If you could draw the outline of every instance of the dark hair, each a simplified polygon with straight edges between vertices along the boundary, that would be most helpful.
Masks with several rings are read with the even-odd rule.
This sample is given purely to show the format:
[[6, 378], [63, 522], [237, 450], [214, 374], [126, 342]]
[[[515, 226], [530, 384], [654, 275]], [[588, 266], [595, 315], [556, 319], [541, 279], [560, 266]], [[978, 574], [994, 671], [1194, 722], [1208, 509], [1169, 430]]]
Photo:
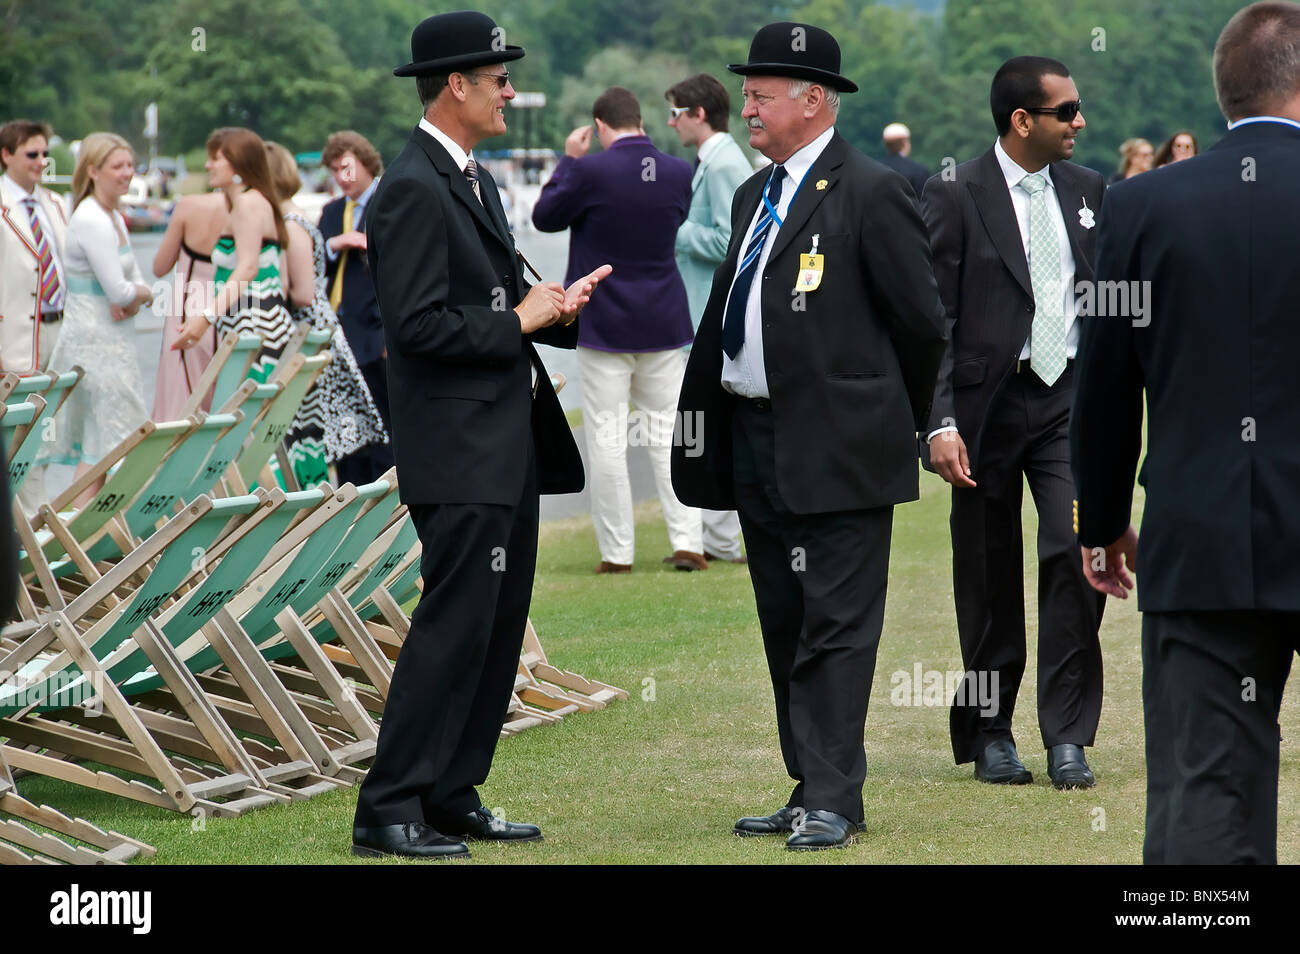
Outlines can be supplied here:
[[422, 73], [416, 75], [416, 90], [421, 102], [422, 109], [427, 111], [428, 107], [437, 99], [443, 89], [447, 87], [450, 73]]
[[729, 96], [723, 84], [711, 74], [701, 73], [676, 83], [665, 94], [665, 98], [676, 107], [685, 107], [691, 109], [700, 108], [704, 109], [705, 121], [715, 131], [728, 131], [730, 103]]
[[1042, 76], [1051, 75], [1069, 78], [1070, 74], [1064, 64], [1054, 59], [1036, 56], [1019, 56], [1006, 61], [995, 74], [990, 93], [990, 105], [998, 136], [1006, 135], [1010, 129], [1011, 116], [1017, 109], [1042, 107], [1046, 105], [1042, 82]]
[[380, 154], [370, 142], [359, 133], [351, 130], [345, 130], [330, 134], [322, 152], [321, 163], [328, 169], [346, 153], [351, 152], [372, 177], [378, 178], [383, 172], [383, 163]]
[[1173, 161], [1172, 151], [1175, 140], [1180, 136], [1186, 136], [1192, 140], [1192, 154], [1197, 155], [1199, 151], [1197, 140], [1190, 130], [1179, 130], [1164, 141], [1154, 154], [1153, 163], [1153, 168], [1158, 168], [1168, 164]]
[[[48, 141], [52, 135], [52, 128], [46, 123], [21, 119], [11, 121], [0, 127], [0, 148], [15, 154], [21, 145], [38, 135], [44, 137]], [[0, 168], [4, 167], [2, 159], [0, 159]]]
[[595, 100], [592, 109], [593, 118], [600, 120], [615, 130], [640, 128], [642, 118], [638, 102], [634, 94], [626, 88], [616, 86], [608, 89]]
[[264, 141], [253, 130], [237, 127], [225, 127], [215, 131], [210, 135], [207, 145], [209, 154], [214, 156], [220, 153], [229, 161], [233, 169], [250, 191], [258, 191], [270, 204], [281, 249], [288, 248], [288, 236], [280, 206], [280, 196], [273, 182]]
[[1238, 11], [1224, 27], [1216, 43], [1213, 59], [1213, 72], [1217, 99], [1221, 112], [1230, 121], [1250, 116], [1271, 114], [1300, 91], [1300, 7], [1292, 3], [1259, 2]]

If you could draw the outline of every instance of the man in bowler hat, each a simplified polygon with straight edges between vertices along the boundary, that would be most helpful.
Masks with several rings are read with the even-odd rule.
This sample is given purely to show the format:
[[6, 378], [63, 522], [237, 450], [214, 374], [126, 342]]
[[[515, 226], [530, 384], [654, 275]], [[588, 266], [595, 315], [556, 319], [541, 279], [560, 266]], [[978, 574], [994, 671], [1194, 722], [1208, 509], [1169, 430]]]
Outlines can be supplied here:
[[884, 611], [893, 505], [918, 498], [915, 433], [926, 419], [944, 343], [942, 313], [925, 229], [905, 180], [849, 146], [834, 128], [839, 95], [858, 88], [840, 73], [840, 48], [829, 32], [804, 24], [784, 22], [764, 26], [752, 40], [748, 63], [728, 67], [745, 78], [742, 94], [750, 144], [774, 163], [740, 186], [732, 206], [732, 235], [726, 258], [718, 268], [688, 364], [678, 412], [692, 416], [703, 438], [694, 457], [675, 441], [672, 473], [678, 496], [689, 505], [739, 512], [775, 696], [780, 744], [788, 774], [797, 782], [786, 804], [769, 816], [742, 818], [734, 828], [739, 835], [784, 834], [787, 848], [805, 850], [842, 846], [863, 828], [864, 725]]
[[526, 284], [493, 178], [472, 158], [475, 144], [505, 131], [504, 107], [515, 94], [505, 64], [525, 55], [486, 14], [464, 11], [428, 17], [412, 33], [412, 62], [393, 72], [414, 77], [425, 114], [375, 192], [366, 218], [367, 252], [384, 328], [391, 391], [403, 397], [392, 406], [393, 441], [402, 495], [421, 540], [424, 589], [393, 674], [373, 764], [358, 794], [352, 851], [361, 856], [466, 857], [466, 840], [531, 841], [542, 838], [538, 826], [506, 822], [486, 810], [476, 789], [486, 779], [510, 698], [528, 611], [535, 568], [539, 493], [577, 493], [585, 483], [580, 457], [534, 343], [573, 348], [578, 335], [574, 319], [608, 266], [578, 280], [566, 290], [557, 283]]

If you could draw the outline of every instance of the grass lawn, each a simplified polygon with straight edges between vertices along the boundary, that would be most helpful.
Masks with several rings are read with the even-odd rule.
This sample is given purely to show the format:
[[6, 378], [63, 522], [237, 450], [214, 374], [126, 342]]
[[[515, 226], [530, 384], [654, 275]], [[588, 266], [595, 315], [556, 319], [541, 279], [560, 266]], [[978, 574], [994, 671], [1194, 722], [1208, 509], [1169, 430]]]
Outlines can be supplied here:
[[[631, 699], [502, 741], [483, 797], [512, 818], [540, 823], [547, 838], [542, 844], [507, 847], [474, 845], [472, 863], [1139, 863], [1145, 804], [1138, 617], [1135, 601], [1109, 602], [1102, 631], [1107, 695], [1096, 747], [1088, 755], [1099, 782], [1095, 790], [1059, 793], [1050, 786], [1037, 729], [1034, 690], [1036, 621], [1032, 506], [1026, 504], [1026, 555], [1030, 658], [1015, 721], [1020, 753], [1036, 779], [1029, 787], [984, 786], [951, 760], [945, 706], [894, 706], [889, 697], [894, 671], [961, 669], [952, 600], [946, 486], [923, 474], [923, 500], [896, 509], [888, 606], [867, 726], [866, 833], [848, 850], [807, 855], [784, 852], [782, 839], [737, 839], [729, 833], [736, 816], [769, 812], [783, 804], [791, 786], [780, 761], [770, 690], [746, 568], [718, 564], [706, 573], [678, 573], [660, 563], [669, 546], [657, 503], [638, 506], [637, 568], [628, 576], [594, 576], [598, 557], [588, 517], [544, 525], [532, 617], [553, 664], [629, 689]], [[42, 779], [20, 780], [23, 795], [156, 845], [155, 864], [347, 863], [355, 789], [202, 826], [192, 819]], [[1284, 705], [1278, 860], [1300, 863], [1300, 708], [1293, 688]]]

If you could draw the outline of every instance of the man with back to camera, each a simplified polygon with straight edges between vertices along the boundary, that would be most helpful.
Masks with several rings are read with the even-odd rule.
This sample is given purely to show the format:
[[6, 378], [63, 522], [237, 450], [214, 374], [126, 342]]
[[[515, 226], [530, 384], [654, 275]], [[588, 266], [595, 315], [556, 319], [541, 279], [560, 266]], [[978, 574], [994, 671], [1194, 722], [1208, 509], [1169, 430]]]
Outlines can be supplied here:
[[[592, 104], [593, 125], [576, 128], [565, 141], [565, 152], [534, 206], [533, 224], [544, 233], [571, 229], [567, 278], [573, 280], [607, 259], [619, 267], [583, 319], [576, 352], [581, 376], [593, 522], [600, 554], [596, 574], [630, 572], [633, 564], [635, 528], [627, 458], [629, 418], [633, 404], [647, 424], [632, 431], [644, 435], [672, 551], [664, 560], [682, 571], [706, 570], [700, 513], [677, 499], [671, 483], [669, 446], [673, 430], [673, 414], [684, 370], [683, 346], [693, 339], [686, 291], [674, 260], [674, 239], [689, 209], [691, 172], [687, 162], [659, 151], [645, 134], [636, 96], [623, 87], [610, 87]], [[588, 157], [594, 129], [603, 151]]]
[[921, 199], [929, 173], [924, 166], [910, 158], [911, 148], [911, 136], [909, 128], [902, 123], [894, 122], [887, 125], [882, 132], [882, 140], [885, 150], [885, 154], [880, 161], [901, 174], [910, 183], [918, 203]]
[[[1292, 264], [1300, 200], [1300, 7], [1290, 3], [1256, 3], [1236, 13], [1221, 32], [1212, 58], [1216, 97], [1229, 129], [1209, 151], [1112, 186], [1099, 226], [1097, 277], [1143, 297], [1147, 307], [1141, 317], [1100, 313], [1084, 321], [1071, 434], [1083, 571], [1101, 592], [1124, 598], [1136, 556], [1141, 583], [1143, 699], [1146, 740], [1147, 800], [1143, 861], [1148, 864], [1277, 863], [1280, 701], [1300, 639], [1300, 520], [1294, 505], [1300, 408], [1294, 388], [1300, 272]], [[1147, 491], [1140, 540], [1130, 524], [1134, 474], [1142, 444], [1145, 393], [1148, 443], [1138, 480]]]

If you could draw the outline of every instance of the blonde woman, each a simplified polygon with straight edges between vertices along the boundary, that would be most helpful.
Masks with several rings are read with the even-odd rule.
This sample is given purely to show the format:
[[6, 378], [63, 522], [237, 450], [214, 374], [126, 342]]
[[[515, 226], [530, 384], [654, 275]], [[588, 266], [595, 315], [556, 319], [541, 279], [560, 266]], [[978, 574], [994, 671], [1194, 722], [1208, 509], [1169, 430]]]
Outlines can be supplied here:
[[[86, 374], [61, 411], [51, 441], [38, 462], [75, 465], [78, 478], [148, 417], [135, 347], [134, 315], [153, 297], [131, 249], [125, 221], [118, 209], [119, 199], [128, 192], [134, 169], [134, 153], [125, 139], [110, 133], [93, 133], [83, 140], [73, 176], [70, 216], [64, 255], [68, 288], [62, 329], [48, 366], [58, 372], [80, 364]], [[102, 487], [102, 480], [88, 488], [78, 502], [87, 502]]]
[[1122, 143], [1118, 150], [1121, 157], [1120, 167], [1110, 180], [1112, 184], [1122, 180], [1151, 170], [1153, 166], [1154, 150], [1152, 144], [1144, 138], [1130, 138]]

